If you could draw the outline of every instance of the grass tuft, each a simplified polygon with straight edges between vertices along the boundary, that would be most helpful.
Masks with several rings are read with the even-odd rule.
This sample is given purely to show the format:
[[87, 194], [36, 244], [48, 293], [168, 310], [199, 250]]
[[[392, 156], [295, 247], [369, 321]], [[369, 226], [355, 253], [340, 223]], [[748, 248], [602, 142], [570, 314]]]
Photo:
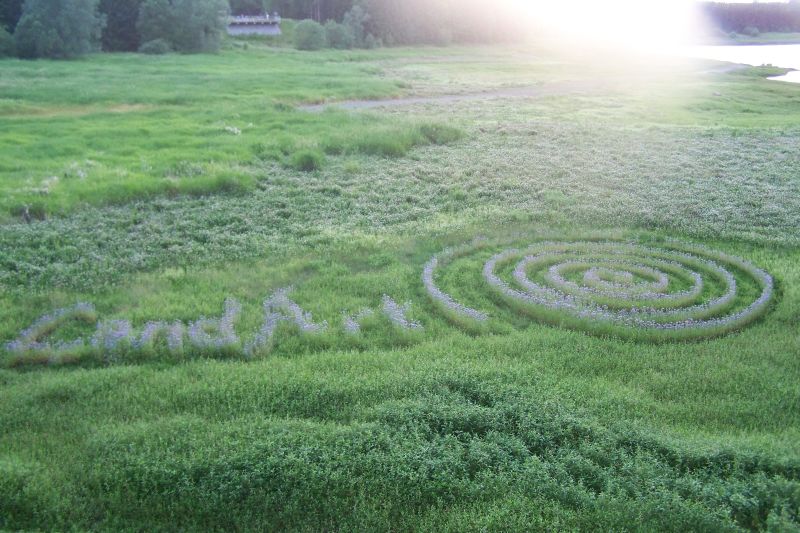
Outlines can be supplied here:
[[304, 149], [296, 152], [291, 155], [288, 160], [288, 165], [298, 171], [309, 172], [322, 169], [324, 162], [324, 155], [316, 150]]

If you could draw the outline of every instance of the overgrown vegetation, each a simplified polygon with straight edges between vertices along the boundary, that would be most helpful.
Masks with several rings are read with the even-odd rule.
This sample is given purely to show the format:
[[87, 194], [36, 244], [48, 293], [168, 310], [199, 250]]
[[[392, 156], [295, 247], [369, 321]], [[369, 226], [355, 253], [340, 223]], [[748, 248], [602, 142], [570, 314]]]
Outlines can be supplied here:
[[[0, 198], [11, 219], [0, 224], [0, 495], [0, 530], [201, 530], [218, 529], [528, 531], [532, 529], [724, 531], [797, 529], [800, 504], [800, 391], [797, 386], [800, 318], [800, 161], [796, 86], [763, 80], [768, 68], [710, 74], [707, 62], [661, 66], [657, 73], [594, 61], [588, 65], [525, 47], [300, 52], [248, 45], [207, 56], [98, 55], [75, 63], [3, 61]], [[616, 240], [663, 249], [673, 237], [742, 258], [775, 276], [775, 295], [768, 311], [739, 332], [694, 342], [652, 343], [584, 333], [529, 316], [487, 290], [481, 268], [492, 255], [510, 246], [554, 240]], [[282, 321], [256, 358], [225, 349], [170, 352], [162, 336], [127, 354], [107, 351], [78, 362], [45, 360], [18, 367], [5, 346], [44, 314], [88, 301], [94, 308], [50, 335], [53, 342], [93, 336], [95, 320], [129, 320], [138, 333], [148, 324], [205, 323], [242, 304], [233, 328], [242, 340], [262, 332], [268, 296], [290, 285], [292, 301], [326, 330], [301, 333], [298, 322]], [[452, 321], [428, 295], [421, 274], [433, 255], [480, 237], [488, 246], [458, 255], [436, 272], [436, 281], [453, 299], [489, 313], [491, 324], [474, 330]], [[365, 111], [330, 110], [314, 113], [293, 109], [299, 103], [396, 96], [408, 90], [417, 102]], [[738, 293], [730, 312], [757, 296], [757, 286], [733, 266]], [[383, 313], [387, 296], [393, 300], [420, 329], [403, 329]], [[624, 274], [607, 272], [593, 282], [624, 283]], [[305, 153], [316, 168], [305, 172], [291, 167]], [[543, 90], [515, 97], [504, 91], [516, 85]], [[362, 321], [356, 335], [343, 327], [352, 316]], [[712, 274], [706, 297], [720, 289]], [[435, 98], [459, 93], [483, 98]]]

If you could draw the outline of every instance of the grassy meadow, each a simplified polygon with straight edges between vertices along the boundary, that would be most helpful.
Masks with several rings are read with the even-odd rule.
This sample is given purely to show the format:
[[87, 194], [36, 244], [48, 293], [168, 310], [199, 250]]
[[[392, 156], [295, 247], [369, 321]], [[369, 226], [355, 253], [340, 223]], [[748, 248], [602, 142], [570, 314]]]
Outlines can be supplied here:
[[44, 69], [41, 63], [20, 61], [4, 66], [0, 111], [5, 119], [0, 148], [4, 154], [1, 210], [5, 216], [18, 214], [26, 207], [38, 218], [72, 211], [76, 205], [123, 203], [157, 196], [253, 190], [258, 180], [257, 165], [262, 162], [275, 162], [305, 171], [320, 167], [326, 154], [369, 154], [404, 155], [411, 147], [457, 136], [457, 132], [428, 122], [396, 121], [389, 125], [369, 116], [356, 117], [334, 112], [315, 117], [294, 110], [293, 104], [346, 97], [367, 98], [389, 97], [400, 93], [403, 82], [381, 79], [359, 54], [308, 58], [292, 52], [233, 51], [192, 60], [176, 55], [156, 59], [135, 55], [97, 56], [87, 68], [76, 69], [74, 62], [56, 63]]
[[[301, 52], [250, 41], [229, 43], [220, 54], [202, 56], [105, 54], [67, 62], [0, 60], [0, 373], [0, 530], [105, 530], [109, 531], [352, 530], [519, 531], [542, 530], [797, 531], [800, 520], [800, 86], [766, 80], [774, 68], [731, 69], [722, 63], [673, 60], [654, 66], [637, 59], [600, 61], [531, 46], [426, 48]], [[480, 270], [492, 253], [533, 242], [583, 240], [635, 242], [658, 248], [672, 239], [742, 258], [773, 276], [775, 293], [763, 315], [734, 333], [678, 342], [649, 342], [531, 316], [488, 291]], [[267, 348], [248, 358], [241, 350], [168, 350], [160, 340], [149, 350], [86, 350], [68, 358], [19, 356], [7, 347], [24, 329], [54, 310], [89, 301], [101, 319], [129, 320], [138, 332], [150, 321], [188, 322], [221, 315], [228, 296], [242, 304], [234, 330], [245, 341], [260, 331], [265, 297], [292, 285], [291, 298], [325, 330], [306, 334], [286, 322], [278, 326]], [[481, 236], [487, 245], [441, 266], [435, 277], [442, 290], [491, 317], [484, 328], [470, 328], [442, 311], [426, 292], [421, 275], [433, 255]], [[302, 109], [309, 104], [414, 97], [414, 103], [364, 109], [330, 106], [319, 113]], [[407, 306], [405, 316], [420, 328], [404, 329], [379, 312], [385, 295]], [[741, 310], [757, 293], [757, 286], [736, 270], [737, 296], [728, 309]], [[52, 333], [52, 341], [92, 336], [94, 323], [72, 323]], [[343, 318], [373, 308], [357, 336], [346, 333]], [[704, 284], [703, 296], [722, 292], [720, 281]]]

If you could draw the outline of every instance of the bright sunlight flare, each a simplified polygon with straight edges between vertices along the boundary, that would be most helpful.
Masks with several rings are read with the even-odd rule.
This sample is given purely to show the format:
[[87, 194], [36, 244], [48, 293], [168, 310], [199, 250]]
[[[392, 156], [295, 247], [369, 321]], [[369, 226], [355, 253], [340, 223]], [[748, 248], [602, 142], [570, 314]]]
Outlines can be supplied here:
[[638, 51], [668, 52], [685, 43], [701, 29], [701, 22], [695, 3], [683, 0], [671, 1], [613, 0], [606, 2], [597, 2], [593, 0], [575, 0], [568, 2], [539, 1], [533, 2], [517, 0], [517, 5], [536, 27], [552, 33], [554, 38], [566, 39], [570, 42], [590, 41], [595, 44], [618, 46]]

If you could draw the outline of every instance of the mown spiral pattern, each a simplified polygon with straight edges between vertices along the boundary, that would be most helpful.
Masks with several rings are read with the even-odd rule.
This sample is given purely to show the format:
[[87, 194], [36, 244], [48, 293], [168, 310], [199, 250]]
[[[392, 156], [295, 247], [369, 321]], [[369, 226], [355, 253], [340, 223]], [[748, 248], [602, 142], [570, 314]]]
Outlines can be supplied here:
[[[656, 339], [682, 339], [714, 336], [741, 328], [765, 313], [774, 295], [773, 279], [769, 274], [742, 259], [696, 246], [673, 243], [658, 247], [619, 242], [576, 241], [572, 242], [539, 242], [525, 249], [506, 249], [492, 255], [483, 265], [483, 278], [494, 295], [504, 302], [538, 320], [597, 333], [609, 333]], [[480, 324], [489, 320], [489, 313], [468, 307], [440, 289], [435, 280], [435, 271], [458, 257], [467, 255], [477, 246], [473, 245], [445, 251], [433, 257], [425, 266], [423, 279], [428, 295], [453, 319]]]

